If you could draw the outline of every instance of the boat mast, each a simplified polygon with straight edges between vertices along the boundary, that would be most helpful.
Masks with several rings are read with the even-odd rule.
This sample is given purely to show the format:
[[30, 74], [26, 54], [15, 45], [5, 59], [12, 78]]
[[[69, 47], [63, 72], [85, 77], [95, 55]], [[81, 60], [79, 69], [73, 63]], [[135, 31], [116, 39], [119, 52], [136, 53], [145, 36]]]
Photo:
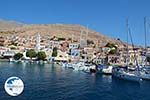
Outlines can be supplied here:
[[128, 23], [128, 17], [126, 21], [127, 34], [127, 46], [126, 44], [127, 48], [127, 55], [126, 59], [127, 67], [129, 65], [128, 61], [129, 53], [128, 43], [129, 42], [128, 39], [128, 37], [129, 28]]
[[[144, 17], [144, 28], [145, 40], [145, 52], [144, 53], [146, 58], [147, 50], [147, 29], [146, 25], [147, 27], [146, 23], [147, 25], [146, 21], [146, 17]], [[147, 65], [147, 57], [145, 60], [145, 65]]]
[[[134, 57], [136, 62], [137, 67], [139, 67], [138, 64], [138, 63], [136, 55], [135, 49], [133, 41], [131, 31], [129, 27], [129, 33], [132, 45], [134, 53]], [[139, 69], [140, 68], [138, 68], [138, 69]]]
[[[128, 37], [129, 34], [132, 45], [134, 53], [134, 55], [137, 67], [140, 67], [138, 65], [137, 57], [136, 59], [136, 53], [134, 49], [135, 49], [134, 46], [133, 40], [132, 37], [131, 31], [128, 24], [128, 18], [127, 21], [127, 54], [129, 58], [129, 56], [128, 43], [129, 38]], [[127, 64], [128, 66], [128, 62], [127, 60]], [[138, 69], [139, 69], [140, 68], [138, 68]]]

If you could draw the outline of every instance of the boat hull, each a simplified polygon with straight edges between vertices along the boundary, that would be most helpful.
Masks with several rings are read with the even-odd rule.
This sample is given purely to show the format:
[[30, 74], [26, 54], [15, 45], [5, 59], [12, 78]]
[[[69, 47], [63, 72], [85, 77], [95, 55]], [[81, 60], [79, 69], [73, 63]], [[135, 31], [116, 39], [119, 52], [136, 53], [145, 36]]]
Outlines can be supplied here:
[[131, 81], [138, 82], [142, 81], [142, 78], [139, 76], [135, 74], [132, 74], [128, 72], [117, 70], [116, 69], [112, 71], [114, 72], [112, 73], [113, 77], [116, 77], [120, 79]]
[[143, 73], [145, 74], [141, 73], [140, 75], [143, 80], [150, 80], [150, 74]]

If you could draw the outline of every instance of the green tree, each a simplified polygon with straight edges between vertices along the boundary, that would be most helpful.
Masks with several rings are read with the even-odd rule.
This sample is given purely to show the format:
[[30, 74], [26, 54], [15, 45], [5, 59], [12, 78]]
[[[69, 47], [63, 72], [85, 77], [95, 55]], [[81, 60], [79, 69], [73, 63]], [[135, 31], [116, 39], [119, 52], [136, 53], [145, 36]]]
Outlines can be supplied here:
[[117, 48], [115, 44], [113, 43], [108, 43], [107, 42], [106, 47], [113, 48]]
[[63, 38], [60, 38], [62, 37], [58, 38], [58, 41], [63, 41], [67, 39]]
[[14, 42], [14, 41], [11, 41], [11, 45], [17, 46], [19, 44]]
[[109, 52], [109, 54], [116, 54], [117, 52], [117, 46], [113, 43], [107, 43], [105, 47], [107, 47], [111, 49]]
[[17, 48], [15, 47], [10, 47], [11, 50], [15, 50]]
[[31, 60], [32, 58], [37, 56], [37, 52], [36, 54], [35, 50], [31, 50], [33, 49], [29, 50], [26, 52], [26, 56], [29, 57], [30, 57]]
[[55, 47], [53, 48], [52, 57], [57, 57], [57, 47]]
[[116, 54], [117, 53], [117, 49], [111, 49], [109, 52], [109, 54]]
[[23, 54], [21, 53], [17, 53], [14, 55], [14, 59], [17, 60], [21, 59], [23, 56]]
[[45, 60], [46, 56], [46, 53], [42, 51], [41, 51], [37, 53], [37, 56], [38, 60]]

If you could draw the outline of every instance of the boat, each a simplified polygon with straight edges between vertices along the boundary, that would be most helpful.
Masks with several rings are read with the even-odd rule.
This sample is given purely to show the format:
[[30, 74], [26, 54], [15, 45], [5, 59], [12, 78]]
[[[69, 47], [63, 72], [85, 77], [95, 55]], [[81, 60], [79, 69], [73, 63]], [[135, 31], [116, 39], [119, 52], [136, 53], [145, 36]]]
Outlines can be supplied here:
[[79, 71], [83, 70], [84, 64], [84, 62], [78, 62], [73, 64], [72, 65], [73, 69]]
[[149, 57], [150, 56], [147, 52], [147, 42], [146, 44], [147, 40], [146, 42], [147, 38], [146, 40], [147, 36], [147, 32], [146, 29], [147, 31], [146, 27], [147, 25], [146, 20], [146, 16], [144, 19], [144, 24], [145, 38], [145, 49], [143, 53], [143, 54], [145, 57], [144, 63], [145, 61], [144, 65], [140, 68], [140, 75], [143, 80], [150, 80], [150, 66], [147, 65], [147, 57]]
[[112, 69], [113, 67], [109, 65], [98, 65], [97, 68], [97, 73], [109, 75], [113, 74], [112, 73]]
[[69, 68], [73, 69], [73, 64], [72, 63], [68, 63], [67, 68]]
[[61, 66], [66, 68], [67, 66], [68, 68], [68, 63], [66, 62], [60, 62], [60, 64]]
[[77, 62], [79, 63], [72, 64], [73, 69], [75, 70], [87, 72], [96, 72], [96, 66], [94, 65], [83, 62]]
[[95, 73], [96, 71], [96, 66], [94, 65], [85, 63], [83, 69], [83, 71], [87, 72], [91, 72]]
[[140, 74], [142, 75], [140, 75], [143, 80], [150, 80], [150, 73], [146, 72], [141, 72]]
[[142, 79], [140, 75], [137, 74], [139, 74], [138, 71], [128, 71], [127, 69], [115, 67], [112, 69], [112, 71], [113, 75], [112, 73], [113, 77], [116, 77], [120, 79], [131, 81], [138, 82], [142, 81]]
[[143, 67], [142, 69], [141, 67], [140, 74], [141, 78], [144, 80], [150, 80], [150, 69], [145, 67]]
[[111, 75], [112, 73], [113, 66], [112, 68], [112, 66], [108, 66], [102, 69], [102, 71], [103, 74]]
[[[142, 81], [142, 79], [140, 73], [140, 67], [139, 69], [140, 65], [139, 67], [138, 62], [136, 58], [136, 53], [134, 52], [135, 59], [136, 63], [136, 66], [129, 66], [128, 62], [129, 60], [128, 59], [129, 55], [128, 44], [128, 35], [129, 33], [131, 40], [133, 49], [134, 51], [134, 47], [132, 39], [130, 27], [129, 29], [128, 24], [128, 19], [127, 22], [127, 31], [128, 29], [127, 34], [127, 59], [126, 60], [127, 64], [126, 68], [124, 68], [114, 67], [112, 71], [112, 75], [115, 77], [119, 78], [120, 79], [124, 79], [125, 80], [138, 82]], [[129, 71], [129, 67], [131, 67], [131, 68]], [[135, 67], [135, 69], [132, 68]]]
[[99, 64], [98, 66], [97, 64], [97, 69], [96, 67], [97, 73], [102, 73], [102, 70], [104, 65]]

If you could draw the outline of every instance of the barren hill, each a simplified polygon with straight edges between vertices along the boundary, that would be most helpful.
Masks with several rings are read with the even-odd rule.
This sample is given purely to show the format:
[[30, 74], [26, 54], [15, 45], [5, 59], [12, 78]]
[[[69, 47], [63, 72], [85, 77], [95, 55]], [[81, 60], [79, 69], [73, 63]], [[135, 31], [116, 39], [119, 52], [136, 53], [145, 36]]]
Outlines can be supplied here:
[[14, 35], [22, 37], [28, 37], [36, 35], [38, 33], [40, 33], [43, 38], [49, 38], [55, 36], [63, 38], [72, 38], [72, 37], [77, 40], [79, 40], [81, 35], [81, 32], [83, 37], [88, 37], [86, 38], [92, 40], [96, 43], [100, 42], [99, 43], [101, 47], [102, 46], [108, 42], [113, 42], [119, 45], [124, 45], [124, 43], [118, 40], [112, 39], [100, 33], [90, 29], [87, 30], [86, 27], [80, 25], [66, 24], [23, 24], [16, 22], [12, 21], [8, 21], [0, 20], [0, 36], [10, 36]]
[[23, 24], [18, 22], [12, 21], [8, 21], [1, 19], [0, 20], [0, 31], [7, 30], [19, 27], [23, 26]]

